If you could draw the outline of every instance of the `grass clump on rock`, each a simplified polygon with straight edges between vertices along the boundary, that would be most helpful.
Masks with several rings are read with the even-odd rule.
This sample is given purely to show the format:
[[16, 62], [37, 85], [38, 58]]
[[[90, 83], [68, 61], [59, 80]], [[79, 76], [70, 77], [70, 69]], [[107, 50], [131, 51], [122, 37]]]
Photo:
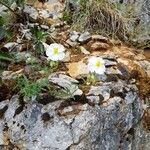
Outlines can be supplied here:
[[127, 37], [127, 30], [125, 21], [127, 21], [117, 12], [118, 11], [114, 9], [113, 4], [109, 2], [106, 0], [90, 0], [86, 1], [84, 0], [80, 0], [79, 5], [80, 6], [76, 8], [72, 16], [72, 20], [73, 22], [72, 26], [74, 29], [87, 30], [87, 29], [93, 32], [99, 33], [105, 36], [117, 37], [118, 38], [122, 40], [126, 39]]
[[[72, 5], [67, 5], [66, 10], [64, 14], [65, 18], [68, 23], [72, 23], [71, 25], [73, 29], [83, 31], [83, 30], [87, 30], [93, 33], [100, 34], [114, 39], [118, 39], [122, 41], [135, 46], [139, 48], [149, 48], [149, 40], [146, 39], [149, 35], [149, 24], [145, 22], [141, 16], [143, 15], [141, 11], [141, 6], [136, 2], [114, 2], [110, 0], [79, 0], [76, 2], [72, 2]], [[67, 12], [67, 17], [66, 15]]]

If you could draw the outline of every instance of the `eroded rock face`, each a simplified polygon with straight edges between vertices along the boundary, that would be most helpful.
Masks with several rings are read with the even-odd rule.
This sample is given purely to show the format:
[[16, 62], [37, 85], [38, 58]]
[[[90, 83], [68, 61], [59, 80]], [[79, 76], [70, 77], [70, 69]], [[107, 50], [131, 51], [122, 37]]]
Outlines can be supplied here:
[[[150, 144], [150, 134], [139, 125], [144, 112], [144, 108], [142, 104], [142, 100], [139, 93], [141, 89], [147, 94], [149, 85], [145, 85], [149, 80], [144, 81], [144, 82], [136, 80], [138, 76], [141, 76], [142, 80], [146, 77], [150, 77], [149, 69], [150, 67], [150, 62], [146, 61], [144, 56], [135, 51], [120, 44], [115, 44], [105, 37], [98, 35], [91, 35], [87, 32], [83, 33], [79, 33], [74, 31], [67, 35], [63, 33], [55, 36], [58, 38], [65, 39], [61, 42], [65, 45], [65, 41], [69, 45], [74, 48], [80, 44], [81, 52], [86, 55], [82, 57], [81, 53], [77, 55], [78, 61], [69, 62], [67, 67], [68, 71], [63, 74], [59, 73], [54, 73], [49, 75], [49, 82], [57, 85], [59, 88], [68, 89], [73, 98], [67, 95], [66, 99], [56, 98], [54, 96], [46, 97], [38, 101], [34, 101], [26, 103], [21, 100], [18, 95], [13, 96], [12, 98], [8, 100], [0, 95], [0, 149], [25, 150], [119, 150], [117, 149], [126, 150], [149, 150]], [[97, 77], [98, 81], [97, 84], [92, 86], [85, 90], [80, 84], [80, 75], [85, 75], [89, 73], [87, 68], [86, 61], [91, 56], [100, 56], [105, 60], [106, 74]], [[58, 0], [47, 1], [46, 4], [44, 4], [37, 2], [37, 7], [30, 11], [28, 16], [35, 17], [40, 14], [43, 19], [55, 19], [61, 15], [61, 12], [64, 7]], [[23, 70], [20, 70], [15, 72], [7, 71], [3, 73], [3, 79], [10, 79], [21, 74]], [[26, 60], [31, 60], [32, 56], [30, 53], [19, 52], [21, 53], [17, 57], [17, 61]], [[45, 7], [41, 11], [37, 10], [40, 6]], [[57, 23], [54, 27], [58, 27], [62, 24]], [[140, 90], [136, 85], [142, 85]], [[26, 73], [30, 68], [25, 67]], [[56, 11], [55, 10], [55, 4], [57, 4]], [[46, 26], [46, 30], [48, 30], [49, 26]], [[75, 54], [71, 55], [74, 59]], [[70, 48], [67, 50], [71, 53], [71, 52]], [[63, 8], [57, 10], [58, 7]], [[62, 37], [63, 34], [66, 38]], [[77, 0], [71, 2], [77, 2]]]
[[[17, 95], [12, 97], [10, 100], [4, 100], [0, 102], [0, 147], [5, 148], [27, 150], [57, 150], [107, 150], [119, 150], [117, 149], [126, 150], [132, 149], [135, 150], [149, 150], [149, 140], [150, 134], [140, 126], [140, 121], [144, 113], [144, 109], [141, 98], [139, 95], [139, 90], [137, 85], [141, 85], [142, 90], [146, 90], [146, 94], [148, 93], [148, 89], [146, 85], [147, 81], [138, 83], [138, 76], [142, 76], [142, 78], [149, 77], [149, 69], [150, 64], [141, 53], [136, 52], [134, 49], [123, 46], [113, 46], [112, 48], [110, 43], [101, 37], [92, 39], [93, 41], [84, 46], [88, 48], [87, 45], [89, 45], [89, 49], [90, 54], [86, 55], [77, 62], [71, 62], [67, 73], [71, 76], [58, 72], [49, 75], [49, 82], [55, 84], [64, 89], [69, 89], [71, 94], [74, 98], [70, 97], [66, 97], [66, 99], [51, 97], [46, 97], [38, 101], [32, 101], [27, 104], [21, 101]], [[86, 66], [86, 61], [91, 56], [101, 56], [105, 61], [106, 71], [104, 75], [97, 76], [98, 82], [94, 85], [85, 90], [84, 88], [80, 86], [80, 75], [88, 74]], [[99, 41], [110, 44], [110, 48], [104, 51], [100, 49], [99, 51], [92, 51], [90, 48], [92, 43]]]
[[[138, 81], [141, 76], [141, 80], [145, 79], [149, 77], [149, 68], [150, 64], [142, 54], [134, 49], [121, 45], [111, 43], [108, 39], [101, 36], [91, 36], [91, 40], [86, 44], [82, 45], [81, 43], [80, 47], [83, 46], [90, 52], [86, 55], [82, 56], [81, 53], [77, 55], [78, 59], [75, 61], [69, 62], [67, 68], [69, 69], [65, 72], [60, 72], [49, 74], [49, 82], [55, 84], [63, 89], [69, 89], [72, 96], [68, 95], [67, 99], [55, 98], [54, 96], [46, 97], [38, 101], [32, 101], [27, 104], [21, 100], [17, 95], [8, 100], [2, 99], [0, 103], [0, 147], [5, 148], [27, 150], [45, 150], [43, 149], [52, 150], [100, 150], [119, 150], [117, 149], [126, 150], [132, 149], [135, 150], [148, 150], [149, 146], [149, 133], [143, 130], [142, 126], [139, 125], [144, 112], [141, 98], [139, 95], [140, 90], [148, 96], [149, 89], [148, 80], [142, 81]], [[92, 86], [88, 86], [88, 89], [81, 88], [82, 85], [80, 75], [86, 75], [89, 73], [87, 68], [87, 59], [92, 56], [101, 56], [105, 61], [106, 71], [104, 75], [97, 76], [98, 82]], [[92, 50], [91, 45], [97, 42], [105, 43], [109, 45], [108, 49], [103, 50], [99, 45], [99, 50]], [[21, 53], [18, 57], [18, 61], [29, 58], [33, 55]], [[9, 77], [10, 72], [4, 72], [4, 78]], [[13, 72], [16, 73], [10, 75], [17, 75], [22, 72]], [[77, 54], [72, 54], [72, 59]]]
[[[18, 149], [25, 150], [27, 149], [32, 150], [38, 150], [42, 149], [53, 150], [57, 149], [60, 150], [68, 150], [66, 149], [75, 150], [85, 149], [92, 150], [98, 149], [105, 150], [107, 149], [114, 150], [120, 149], [127, 150], [134, 144], [133, 139], [132, 129], [136, 126], [140, 119], [143, 113], [140, 97], [139, 99], [136, 86], [135, 85], [129, 84], [122, 80], [120, 80], [116, 82], [107, 82], [99, 84], [101, 85], [92, 86], [88, 93], [84, 96], [76, 96], [76, 100], [60, 100], [44, 105], [37, 102], [34, 102], [26, 104], [19, 104], [18, 96], [14, 96], [10, 101], [2, 101], [0, 104], [0, 110], [7, 106], [8, 107], [3, 114], [0, 120], [0, 145], [8, 145], [9, 141], [18, 147]], [[6, 134], [8, 135], [6, 140], [4, 139]]]
[[46, 19], [46, 21], [48, 25], [53, 25], [51, 24], [57, 23], [62, 16], [62, 13], [64, 9], [64, 5], [61, 1], [57, 0], [53, 0], [43, 1], [45, 3], [39, 2], [41, 1], [35, 0], [34, 2], [30, 0], [28, 0], [27, 3], [28, 5], [25, 6], [24, 11], [24, 12], [28, 14], [31, 20], [35, 22], [36, 21], [39, 19]]

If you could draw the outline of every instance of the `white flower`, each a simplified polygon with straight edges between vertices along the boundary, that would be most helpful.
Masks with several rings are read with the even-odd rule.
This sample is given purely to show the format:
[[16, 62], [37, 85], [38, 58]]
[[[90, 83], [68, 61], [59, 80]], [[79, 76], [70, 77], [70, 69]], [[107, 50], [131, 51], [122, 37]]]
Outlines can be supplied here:
[[53, 43], [49, 45], [48, 45], [45, 43], [43, 43], [44, 46], [46, 50], [46, 54], [48, 57], [48, 59], [55, 61], [63, 60], [65, 56], [65, 49], [63, 45], [55, 43]]
[[89, 58], [87, 68], [88, 66], [88, 70], [93, 73], [96, 72], [94, 73], [100, 74], [104, 74], [105, 70], [106, 70], [105, 66], [104, 62], [105, 63], [103, 59], [101, 57], [97, 57], [91, 56], [93, 57]]

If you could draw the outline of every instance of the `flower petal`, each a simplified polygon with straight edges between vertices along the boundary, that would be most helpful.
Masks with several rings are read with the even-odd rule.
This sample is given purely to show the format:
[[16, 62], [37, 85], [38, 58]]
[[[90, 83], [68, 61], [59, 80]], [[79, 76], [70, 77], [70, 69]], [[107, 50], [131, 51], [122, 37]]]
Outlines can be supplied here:
[[91, 57], [90, 57], [88, 61], [90, 64], [94, 64], [94, 63], [97, 59], [97, 58], [93, 56]]
[[47, 43], [43, 42], [42, 43], [43, 45], [46, 50], [50, 47], [49, 46]]
[[[98, 74], [104, 74], [104, 73], [106, 70], [104, 63], [104, 60], [100, 57], [91, 56], [93, 57], [89, 58], [87, 68], [88, 66], [88, 70], [91, 72], [94, 72]], [[96, 65], [99, 64], [101, 65]]]
[[63, 45], [56, 43], [52, 43], [51, 45], [50, 43], [50, 48], [54, 49], [52, 48], [58, 48], [58, 51], [61, 52], [65, 51], [65, 49]]
[[55, 61], [59, 60], [58, 59], [58, 55], [51, 55], [47, 57], [49, 58], [48, 59]]
[[90, 72], [95, 72], [95, 68], [96, 69], [94, 65], [89, 63], [87, 67]]
[[59, 52], [64, 52], [65, 51], [65, 47], [63, 45], [59, 44]]
[[63, 52], [59, 53], [58, 58], [58, 60], [63, 60], [65, 56], [65, 54], [66, 53]]
[[53, 55], [53, 50], [49, 48], [46, 50], [46, 54], [49, 58], [49, 56]]
[[54, 61], [63, 60], [65, 56], [65, 53], [60, 53], [57, 55], [53, 55], [53, 54], [48, 56], [48, 59], [50, 59]]
[[104, 73], [106, 70], [105, 66], [101, 67], [100, 67], [94, 71], [98, 74], [104, 74]]

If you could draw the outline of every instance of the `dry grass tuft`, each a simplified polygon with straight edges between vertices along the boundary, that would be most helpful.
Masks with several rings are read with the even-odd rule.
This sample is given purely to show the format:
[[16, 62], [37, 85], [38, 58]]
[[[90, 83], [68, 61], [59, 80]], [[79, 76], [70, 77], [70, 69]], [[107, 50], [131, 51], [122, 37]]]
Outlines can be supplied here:
[[64, 20], [71, 24], [72, 28], [75, 30], [83, 32], [84, 30], [89, 31], [92, 33], [100, 34], [107, 37], [114, 39], [120, 40], [128, 44], [130, 44], [138, 48], [144, 48], [142, 49], [150, 48], [149, 36], [150, 30], [150, 25], [141, 19], [142, 13], [141, 15], [141, 11], [137, 6], [137, 2], [133, 2], [125, 4], [124, 3], [116, 2], [114, 3], [109, 0], [77, 0], [70, 5], [68, 4], [64, 13]]
[[105, 36], [110, 36], [114, 38], [118, 38], [121, 40], [125, 40], [127, 37], [127, 29], [124, 17], [116, 10], [114, 9], [113, 8], [112, 4], [105, 0], [88, 0], [90, 1], [81, 0], [80, 3], [80, 8], [75, 11], [73, 18], [74, 21], [73, 28], [82, 29], [90, 29], [90, 30], [104, 35]]

